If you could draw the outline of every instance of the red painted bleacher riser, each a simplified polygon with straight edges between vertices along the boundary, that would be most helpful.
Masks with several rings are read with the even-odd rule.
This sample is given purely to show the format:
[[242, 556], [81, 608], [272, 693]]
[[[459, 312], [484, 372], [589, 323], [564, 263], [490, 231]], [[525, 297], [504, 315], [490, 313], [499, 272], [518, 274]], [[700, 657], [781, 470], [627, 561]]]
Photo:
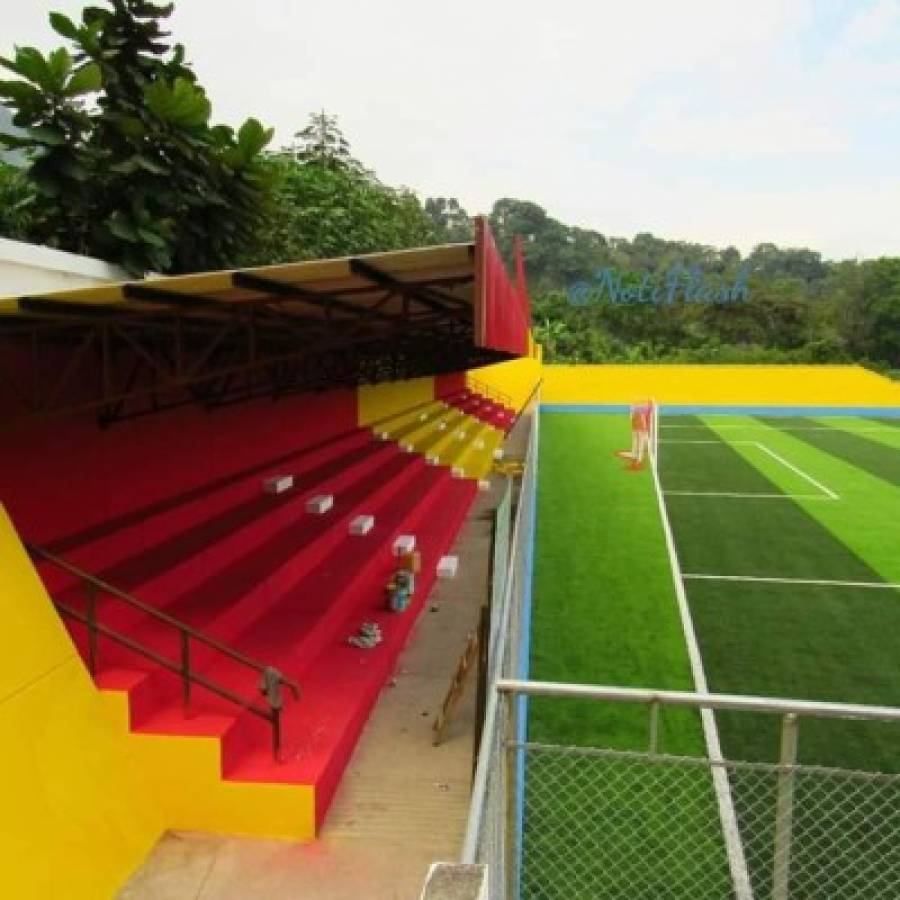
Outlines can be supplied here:
[[514, 422], [515, 411], [510, 408], [506, 407], [470, 390], [464, 390], [446, 397], [446, 401], [470, 415], [508, 433]]
[[[128, 691], [132, 728], [147, 733], [220, 736], [222, 773], [229, 780], [315, 784], [318, 822], [323, 819], [359, 735], [433, 585], [438, 558], [449, 550], [477, 493], [475, 482], [451, 478], [448, 468], [428, 466], [420, 455], [401, 453], [396, 443], [375, 441], [367, 430], [355, 429], [295, 452], [287, 452], [185, 490], [177, 499], [164, 499], [58, 541], [53, 549], [72, 562], [212, 636], [300, 681], [300, 702], [285, 698], [282, 761], [273, 761], [269, 725], [200, 687], [194, 686], [189, 714], [182, 707], [180, 678], [104, 638], [100, 642], [100, 686]], [[391, 545], [400, 533], [415, 533], [424, 560], [412, 606], [402, 615], [385, 610], [384, 585], [396, 566]], [[122, 603], [102, 600], [102, 621], [176, 661], [180, 650], [175, 632]], [[200, 645], [192, 646], [192, 668], [242, 696], [259, 702], [257, 674]], [[364, 621], [379, 621], [385, 640], [372, 651], [351, 647], [346, 638]], [[82, 591], [44, 565], [40, 567], [57, 599], [83, 609]], [[295, 489], [276, 497], [262, 492], [262, 479], [275, 473], [294, 475]], [[334, 494], [334, 507], [323, 516], [306, 513], [305, 500], [318, 492]], [[366, 536], [350, 536], [348, 522], [362, 512], [375, 515], [376, 527]], [[87, 652], [83, 628], [75, 623], [70, 628], [82, 652]]]

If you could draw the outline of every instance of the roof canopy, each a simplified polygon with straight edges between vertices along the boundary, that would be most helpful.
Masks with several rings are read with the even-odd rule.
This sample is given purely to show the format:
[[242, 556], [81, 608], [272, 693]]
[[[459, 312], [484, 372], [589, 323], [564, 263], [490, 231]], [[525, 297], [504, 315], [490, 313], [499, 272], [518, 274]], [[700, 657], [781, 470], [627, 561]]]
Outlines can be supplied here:
[[509, 280], [487, 225], [479, 219], [474, 242], [245, 269], [148, 279], [0, 300], [0, 421], [62, 411], [97, 409], [104, 423], [187, 402], [215, 405], [252, 398], [456, 371], [521, 355], [527, 349], [528, 303], [521, 272], [518, 286]]

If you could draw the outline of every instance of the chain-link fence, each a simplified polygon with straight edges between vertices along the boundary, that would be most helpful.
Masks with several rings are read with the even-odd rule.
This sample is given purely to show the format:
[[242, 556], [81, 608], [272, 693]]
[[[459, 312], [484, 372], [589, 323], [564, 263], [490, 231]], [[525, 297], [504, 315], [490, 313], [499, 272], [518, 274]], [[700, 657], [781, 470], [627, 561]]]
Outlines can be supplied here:
[[[652, 900], [663, 898], [810, 900], [870, 900], [900, 897], [900, 775], [797, 763], [799, 735], [803, 721], [860, 722], [894, 729], [900, 720], [900, 709], [612, 688], [500, 680], [500, 718], [506, 722], [505, 735], [491, 751], [498, 789], [509, 791], [505, 803], [498, 798], [492, 803], [493, 826], [478, 858], [494, 867], [492, 897], [532, 900]], [[531, 742], [516, 739], [510, 724], [522, 695], [541, 696], [541, 703], [591, 700], [649, 708], [648, 749], [639, 751]], [[660, 712], [670, 706], [729, 710], [729, 715], [775, 715], [781, 723], [781, 738], [774, 762], [712, 761], [705, 757], [676, 755], [658, 750]], [[713, 774], [723, 772], [729, 789], [723, 794]], [[736, 833], [725, 836], [722, 822], [737, 821]], [[723, 816], [722, 803], [733, 804], [730, 816]]]
[[538, 397], [523, 416], [529, 424], [529, 436], [522, 479], [513, 502], [515, 510], [511, 536], [508, 541], [508, 560], [495, 560], [495, 572], [505, 565], [506, 571], [501, 590], [495, 592], [492, 608], [488, 654], [488, 681], [489, 689], [463, 857], [463, 862], [488, 864], [492, 900], [513, 896], [507, 884], [507, 871], [511, 869], [518, 846], [512, 837], [519, 831], [515, 821], [521, 816], [522, 796], [512, 788], [514, 776], [504, 763], [505, 746], [517, 736], [509, 704], [502, 700], [493, 687], [500, 678], [518, 676], [523, 655], [523, 608], [529, 602], [531, 583], [531, 560], [539, 431]]
[[[605, 750], [524, 744], [517, 747], [525, 754], [527, 778], [520, 895], [531, 900], [565, 898], [727, 898], [735, 896], [712, 791], [709, 765], [705, 760]], [[900, 823], [900, 777], [801, 766], [786, 770], [770, 764], [725, 763], [738, 813], [739, 828], [753, 896], [804, 898], [900, 898], [900, 857], [897, 828]], [[782, 799], [787, 781], [792, 797], [789, 805]]]
[[[515, 508], [508, 567], [499, 605], [495, 599], [490, 629], [487, 704], [462, 861], [487, 865], [491, 900], [660, 900], [671, 897], [695, 900], [900, 900], [900, 775], [855, 771], [861, 765], [840, 755], [840, 748], [870, 746], [874, 768], [900, 772], [900, 709], [519, 681], [525, 651], [523, 625], [528, 619], [540, 417], [533, 406], [526, 464]], [[562, 746], [542, 727], [542, 742], [527, 739], [528, 698], [540, 703], [626, 704], [641, 721], [625, 743], [598, 738], [593, 746]], [[699, 710], [713, 710], [729, 734], [765, 733], [773, 758], [749, 762], [727, 758], [709, 760], [689, 737], [699, 733]], [[799, 732], [803, 730], [811, 753], [798, 757]]]

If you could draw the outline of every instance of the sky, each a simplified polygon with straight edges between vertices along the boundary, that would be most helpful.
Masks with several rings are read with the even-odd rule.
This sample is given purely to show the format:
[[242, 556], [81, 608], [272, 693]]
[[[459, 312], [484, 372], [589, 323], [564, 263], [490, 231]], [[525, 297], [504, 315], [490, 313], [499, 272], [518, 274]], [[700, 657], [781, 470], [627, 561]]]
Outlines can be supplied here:
[[[488, 211], [497, 197], [516, 197], [538, 203], [566, 223], [627, 237], [641, 231], [748, 251], [760, 241], [815, 248], [829, 258], [900, 255], [900, 0], [631, 0], [515, 0], [461, 0], [441, 4], [419, 0], [302, 2], [293, 0], [178, 0], [170, 25], [211, 98], [214, 120], [236, 125], [251, 115], [276, 128], [276, 145], [287, 144], [314, 109], [335, 114], [356, 155], [386, 183], [411, 187], [421, 196], [456, 196], [471, 213]], [[75, 17], [85, 4], [76, 0], [32, 0], [4, 5], [0, 54], [7, 55], [15, 44], [47, 48], [61, 44], [46, 22], [53, 8]]]

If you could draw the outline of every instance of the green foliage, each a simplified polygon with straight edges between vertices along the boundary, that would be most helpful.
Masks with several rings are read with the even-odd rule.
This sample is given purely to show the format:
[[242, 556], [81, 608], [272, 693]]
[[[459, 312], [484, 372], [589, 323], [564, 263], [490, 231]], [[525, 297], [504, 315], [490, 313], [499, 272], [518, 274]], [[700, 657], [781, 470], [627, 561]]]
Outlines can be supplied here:
[[31, 211], [35, 198], [34, 189], [24, 174], [19, 169], [0, 162], [0, 237], [22, 240], [27, 236], [31, 220]]
[[431, 220], [436, 237], [441, 243], [466, 242], [472, 240], [474, 235], [474, 222], [456, 198], [449, 198], [439, 197], [426, 199], [424, 210]]
[[[735, 247], [719, 248], [685, 242], [663, 240], [641, 232], [631, 241], [564, 225], [535, 204], [507, 198], [496, 202], [489, 218], [501, 249], [509, 254], [514, 234], [522, 234], [532, 296], [534, 328], [549, 361], [598, 362], [672, 361], [677, 362], [799, 362], [815, 363], [860, 361], [883, 369], [900, 364], [900, 260], [826, 262], [811, 249], [779, 248], [770, 243], [760, 244], [744, 259]], [[594, 296], [586, 306], [570, 306], [566, 291], [572, 284], [592, 278], [598, 270], [611, 266], [623, 274], [623, 282], [636, 284], [648, 273], [660, 284], [675, 264], [700, 267], [711, 280], [729, 285], [743, 265], [749, 274], [749, 301], [726, 303], [621, 304]]]
[[319, 112], [310, 114], [308, 124], [302, 129], [295, 133], [295, 144], [293, 150], [298, 162], [314, 164], [326, 169], [352, 171], [359, 173], [365, 171], [360, 163], [351, 155], [349, 141], [345, 138], [338, 125], [337, 117], [328, 115], [324, 109]]
[[385, 185], [351, 155], [349, 143], [338, 128], [336, 119], [323, 112], [311, 115], [311, 124], [298, 134], [299, 144], [267, 159], [267, 168], [275, 184], [274, 204], [259, 246], [243, 260], [248, 263], [265, 263], [397, 249], [431, 243], [435, 238], [433, 226], [414, 193]]
[[17, 48], [14, 58], [0, 61], [20, 79], [0, 81], [0, 95], [15, 111], [14, 124], [27, 130], [24, 136], [0, 135], [4, 145], [29, 151], [29, 177], [39, 194], [28, 233], [32, 239], [68, 250], [99, 256], [139, 273], [149, 270], [175, 272], [228, 266], [254, 243], [258, 229], [269, 209], [272, 176], [261, 155], [273, 133], [251, 118], [236, 133], [227, 126], [210, 127], [211, 104], [184, 58], [184, 48], [170, 45], [161, 25], [173, 8], [137, 0], [107, 0], [107, 7], [86, 7], [78, 24], [59, 12], [50, 15], [52, 29], [74, 45], [74, 56], [63, 47], [45, 56], [33, 47]]

